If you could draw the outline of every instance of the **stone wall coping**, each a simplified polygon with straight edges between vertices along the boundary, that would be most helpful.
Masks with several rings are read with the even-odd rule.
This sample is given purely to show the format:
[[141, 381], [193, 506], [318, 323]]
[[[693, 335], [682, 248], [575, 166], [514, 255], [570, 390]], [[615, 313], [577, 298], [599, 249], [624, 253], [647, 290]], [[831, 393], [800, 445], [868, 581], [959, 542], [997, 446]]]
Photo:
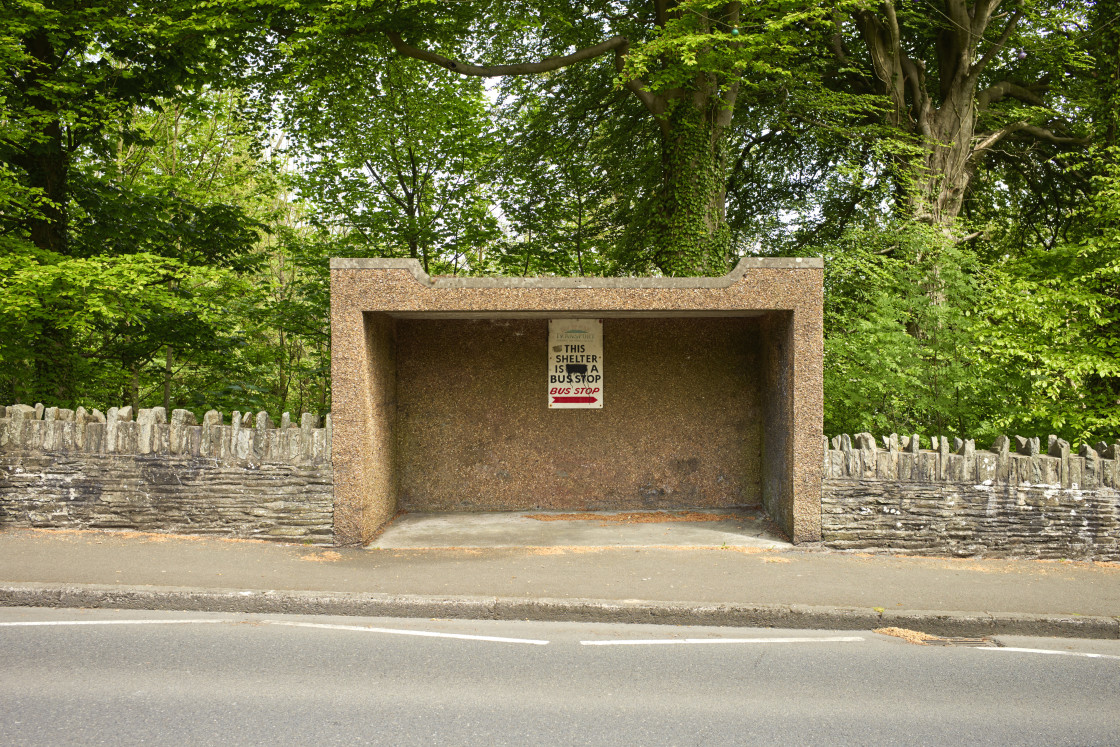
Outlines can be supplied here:
[[300, 465], [330, 463], [333, 427], [330, 413], [322, 419], [316, 414], [302, 413], [296, 421], [285, 411], [278, 428], [266, 412], [232, 412], [228, 426], [221, 411], [207, 411], [200, 424], [191, 410], [173, 409], [170, 419], [163, 407], [140, 409], [134, 415], [132, 407], [112, 407], [107, 411], [37, 406], [25, 405], [0, 406], [0, 453], [60, 453], [118, 455], [146, 455], [189, 458], [207, 458], [232, 463], [263, 463]]
[[[980, 486], [1005, 485], [1073, 490], [1098, 489], [1120, 489], [1120, 442], [1084, 444], [1074, 453], [1069, 443], [1055, 436], [1050, 436], [1047, 443], [1038, 438], [998, 436], [990, 449], [977, 449], [973, 440], [954, 439], [951, 445], [947, 437], [933, 437], [933, 449], [920, 448], [922, 437], [891, 435], [878, 440], [868, 432], [853, 435], [843, 434], [832, 439], [824, 438], [824, 479], [926, 483], [967, 483]], [[1010, 452], [1012, 442], [1019, 450]]]
[[655, 288], [682, 289], [726, 288], [735, 284], [750, 270], [772, 270], [823, 269], [823, 258], [817, 257], [796, 258], [782, 257], [743, 257], [732, 271], [721, 277], [572, 277], [555, 276], [535, 277], [432, 277], [425, 272], [417, 259], [351, 258], [331, 258], [330, 270], [408, 270], [420, 285], [435, 288], [496, 288], [589, 289], [602, 288], [606, 289]]

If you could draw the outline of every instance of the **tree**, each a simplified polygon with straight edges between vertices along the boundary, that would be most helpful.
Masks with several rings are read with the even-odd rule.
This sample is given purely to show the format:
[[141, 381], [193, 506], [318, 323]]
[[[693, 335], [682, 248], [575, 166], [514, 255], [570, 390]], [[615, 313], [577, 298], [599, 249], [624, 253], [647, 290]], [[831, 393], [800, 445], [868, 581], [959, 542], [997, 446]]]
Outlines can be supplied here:
[[[384, 34], [398, 54], [425, 62], [466, 77], [549, 76], [578, 63], [597, 61], [609, 64], [614, 79], [642, 108], [659, 143], [659, 179], [632, 214], [640, 226], [644, 269], [656, 269], [667, 274], [718, 274], [726, 271], [731, 260], [730, 235], [726, 217], [727, 135], [744, 92], [765, 85], [781, 85], [789, 74], [780, 64], [795, 51], [800, 26], [813, 17], [812, 7], [790, 0], [745, 5], [735, 2], [653, 0], [635, 7], [608, 0], [593, 0], [580, 8], [566, 3], [496, 1], [465, 4], [400, 3], [340, 11], [313, 24], [314, 33], [337, 39]], [[538, 57], [538, 61], [483, 65], [466, 62], [467, 56]]]
[[870, 431], [877, 433], [897, 432], [982, 438], [996, 435], [994, 423], [1009, 376], [994, 376], [978, 346], [987, 322], [975, 311], [985, 298], [976, 262], [938, 228], [904, 219], [879, 225], [854, 225], [822, 249], [826, 259], [825, 308], [825, 430], [829, 433]]
[[[624, 243], [618, 207], [620, 202], [629, 202], [634, 189], [633, 177], [649, 154], [630, 138], [618, 138], [619, 129], [607, 125], [612, 97], [625, 98], [625, 93], [608, 94], [607, 100], [575, 96], [572, 92], [594, 87], [610, 92], [609, 78], [587, 65], [566, 70], [564, 75], [532, 81], [522, 78], [506, 79], [499, 87], [496, 129], [507, 134], [506, 141], [487, 169], [487, 179], [495, 185], [501, 213], [505, 218], [508, 237], [491, 255], [500, 270], [515, 274], [606, 275], [624, 262]], [[622, 161], [631, 163], [626, 171], [615, 166]], [[619, 139], [628, 150], [620, 154]]]
[[904, 213], [922, 222], [948, 228], [961, 212], [974, 172], [998, 146], [1012, 140], [1031, 140], [1062, 148], [1087, 145], [1088, 141], [1069, 100], [1067, 77], [1088, 65], [1081, 38], [1085, 32], [1084, 4], [1022, 0], [1009, 5], [1000, 0], [939, 0], [935, 1], [884, 0], [876, 6], [863, 0], [835, 6], [830, 47], [837, 64], [829, 82], [838, 90], [879, 93], [889, 102], [882, 119], [899, 140], [910, 143], [911, 153], [897, 160], [896, 177]]
[[179, 0], [154, 4], [120, 0], [6, 0], [0, 34], [2, 53], [8, 72], [0, 82], [0, 93], [6, 127], [0, 139], [0, 158], [10, 178], [18, 180], [36, 209], [26, 210], [17, 222], [38, 248], [63, 253], [68, 253], [68, 211], [71, 194], [71, 168], [77, 151], [101, 136], [108, 125], [116, 126], [131, 107], [149, 105], [160, 97], [188, 91], [227, 74], [238, 63], [248, 32], [262, 24], [252, 8], [235, 14], [223, 3], [200, 4]]
[[417, 62], [387, 54], [384, 38], [306, 39], [293, 50], [284, 79], [287, 93], [283, 120], [300, 175], [297, 181], [300, 191], [323, 208], [316, 221], [325, 230], [340, 232], [348, 243], [364, 252], [417, 258], [428, 272], [448, 272], [462, 264], [473, 247], [486, 244], [497, 235], [496, 220], [490, 212], [485, 187], [478, 178], [489, 155], [489, 125], [482, 83], [433, 70]]

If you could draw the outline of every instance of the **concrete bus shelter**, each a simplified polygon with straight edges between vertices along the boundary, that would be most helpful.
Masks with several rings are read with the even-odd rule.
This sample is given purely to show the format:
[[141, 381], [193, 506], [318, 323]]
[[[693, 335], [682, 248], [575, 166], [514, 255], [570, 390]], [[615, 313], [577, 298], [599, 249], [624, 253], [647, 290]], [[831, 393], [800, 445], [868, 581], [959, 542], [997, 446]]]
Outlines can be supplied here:
[[[819, 540], [822, 460], [823, 261], [815, 258], [745, 258], [728, 275], [716, 278], [499, 278], [429, 277], [415, 259], [331, 259], [331, 292], [333, 463], [335, 539], [342, 544], [367, 543], [398, 511], [603, 510], [763, 507], [794, 543]], [[603, 401], [598, 409], [551, 409], [548, 401], [549, 319], [601, 320]]]

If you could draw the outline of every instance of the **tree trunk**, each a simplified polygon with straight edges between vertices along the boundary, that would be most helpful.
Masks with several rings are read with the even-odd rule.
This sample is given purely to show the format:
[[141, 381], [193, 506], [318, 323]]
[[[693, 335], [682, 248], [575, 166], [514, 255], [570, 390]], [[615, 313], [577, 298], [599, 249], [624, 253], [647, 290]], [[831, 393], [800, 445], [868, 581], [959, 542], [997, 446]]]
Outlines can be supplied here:
[[173, 371], [173, 348], [169, 343], [166, 348], [163, 389], [163, 404], [164, 408], [167, 413], [171, 413], [171, 394]]
[[662, 178], [651, 227], [654, 262], [664, 274], [674, 276], [722, 275], [727, 271], [730, 254], [730, 231], [726, 217], [727, 161], [725, 143], [725, 130], [731, 114], [713, 94], [711, 82], [702, 81], [689, 99], [678, 100], [673, 112], [668, 115], [668, 127], [662, 129]]
[[40, 138], [28, 144], [11, 160], [27, 173], [28, 186], [40, 192], [47, 200], [40, 206], [38, 214], [29, 218], [28, 227], [31, 240], [40, 249], [65, 254], [67, 250], [67, 207], [69, 196], [68, 174], [70, 161], [62, 126], [57, 117], [58, 108], [55, 102], [37, 92], [48, 83], [41, 79], [39, 70], [52, 71], [57, 64], [57, 54], [47, 34], [40, 31], [23, 38], [24, 50], [39, 63], [28, 74], [25, 87], [30, 105], [48, 118]]
[[975, 97], [973, 91], [957, 89], [951, 92], [949, 97], [937, 110], [926, 113], [926, 122], [920, 123], [922, 157], [912, 173], [903, 172], [902, 192], [905, 196], [909, 214], [917, 220], [936, 226], [950, 226], [959, 215], [963, 206], [965, 193], [973, 173], [973, 165], [970, 161], [972, 143], [976, 126]]
[[1098, 39], [1097, 48], [1094, 55], [1097, 59], [1095, 82], [1097, 93], [1097, 105], [1093, 116], [1097, 142], [1107, 147], [1120, 146], [1120, 21], [1120, 0], [1097, 0], [1093, 12], [1093, 29]]
[[129, 403], [132, 407], [134, 413], [138, 412], [140, 405], [140, 381], [139, 364], [134, 362], [131, 366], [131, 373], [129, 389]]

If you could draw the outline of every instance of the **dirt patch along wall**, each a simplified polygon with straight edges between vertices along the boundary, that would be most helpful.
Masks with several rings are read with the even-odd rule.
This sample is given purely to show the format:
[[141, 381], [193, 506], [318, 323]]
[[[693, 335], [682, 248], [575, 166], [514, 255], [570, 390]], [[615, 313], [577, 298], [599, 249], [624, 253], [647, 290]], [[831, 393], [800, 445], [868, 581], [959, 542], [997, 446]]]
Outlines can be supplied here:
[[548, 319], [397, 319], [397, 444], [400, 508], [415, 511], [549, 509], [616, 509], [760, 505], [761, 440], [762, 434], [760, 323], [758, 317], [604, 318], [604, 408], [550, 410], [546, 403]]

